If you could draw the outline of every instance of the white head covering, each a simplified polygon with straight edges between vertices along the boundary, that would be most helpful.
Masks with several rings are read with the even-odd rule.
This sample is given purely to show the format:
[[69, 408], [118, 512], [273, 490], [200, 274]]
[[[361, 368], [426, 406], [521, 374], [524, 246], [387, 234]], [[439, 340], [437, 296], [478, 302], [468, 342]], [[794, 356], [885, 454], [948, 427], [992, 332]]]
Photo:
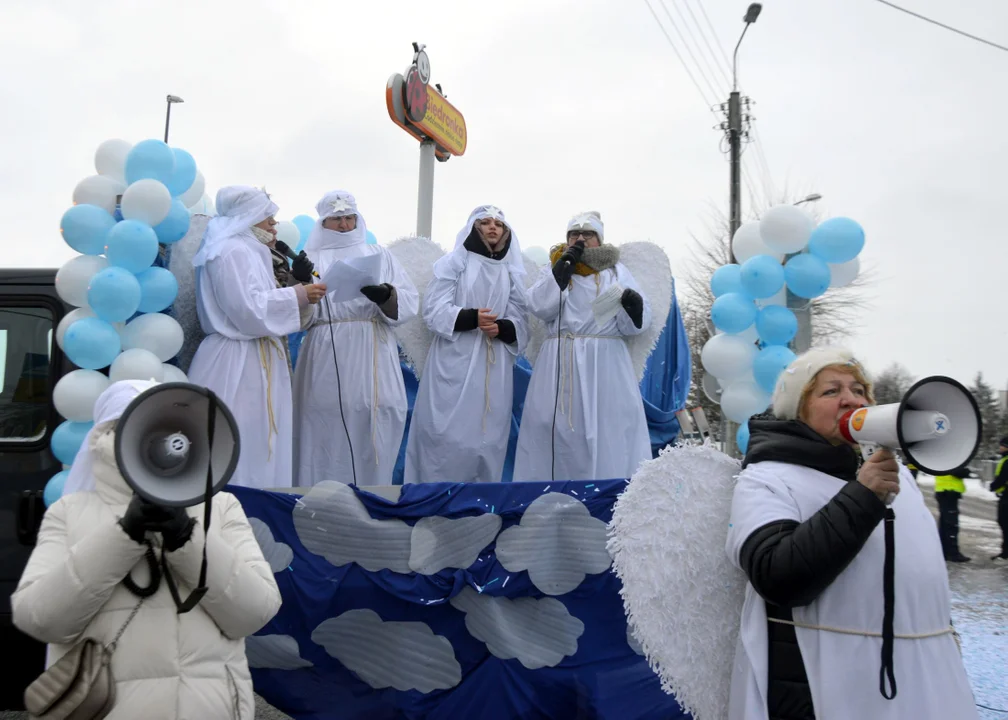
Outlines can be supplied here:
[[481, 219], [488, 218], [493, 218], [503, 223], [510, 233], [510, 243], [507, 255], [505, 259], [509, 266], [509, 270], [512, 275], [525, 276], [525, 269], [519, 242], [516, 234], [513, 228], [506, 219], [503, 211], [498, 207], [491, 205], [481, 205], [474, 209], [470, 215], [466, 225], [456, 236], [455, 250], [461, 248], [471, 233], [476, 222]]
[[600, 213], [596, 211], [588, 211], [575, 216], [568, 222], [567, 231], [576, 230], [587, 231], [591, 230], [597, 233], [600, 243], [604, 241], [604, 225], [601, 219]]
[[95, 479], [93, 470], [94, 460], [91, 448], [92, 440], [95, 435], [107, 431], [104, 425], [118, 420], [129, 405], [137, 396], [158, 384], [154, 381], [134, 380], [124, 380], [112, 383], [96, 400], [94, 411], [95, 424], [87, 434], [77, 453], [64, 486], [63, 495], [81, 491], [91, 491], [95, 489]]
[[[319, 217], [305, 244], [305, 251], [311, 253], [319, 250], [341, 248], [357, 244], [365, 244], [367, 240], [366, 222], [359, 210], [354, 196], [346, 190], [335, 190], [328, 193], [317, 203], [316, 208]], [[340, 232], [326, 229], [321, 225], [325, 219], [332, 217], [343, 217], [356, 214], [356, 227], [348, 232]]]
[[209, 221], [199, 250], [193, 258], [193, 266], [199, 267], [218, 256], [225, 247], [225, 241], [232, 237], [246, 235], [251, 240], [259, 244], [249, 228], [275, 214], [279, 209], [264, 190], [254, 187], [237, 185], [224, 187], [219, 190], [216, 197], [216, 206], [218, 215]]
[[782, 420], [793, 420], [797, 418], [802, 395], [807, 387], [824, 368], [835, 365], [856, 367], [865, 379], [871, 384], [871, 378], [860, 363], [855, 358], [849, 349], [838, 347], [815, 347], [800, 355], [779, 375], [772, 398], [772, 407], [775, 417]]

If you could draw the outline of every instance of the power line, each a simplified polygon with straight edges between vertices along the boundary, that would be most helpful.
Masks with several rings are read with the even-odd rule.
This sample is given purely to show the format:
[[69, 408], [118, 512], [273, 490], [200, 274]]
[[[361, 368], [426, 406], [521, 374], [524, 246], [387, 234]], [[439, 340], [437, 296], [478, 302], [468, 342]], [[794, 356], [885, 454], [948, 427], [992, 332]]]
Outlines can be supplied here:
[[675, 53], [689, 78], [705, 103], [711, 111], [716, 116], [710, 103], [705, 96], [703, 91], [691, 72], [675, 44], [665, 29], [651, 5], [649, 0], [644, 0], [656, 23]]
[[910, 10], [897, 5], [887, 0], [875, 0], [878, 2], [897, 10], [932, 24], [960, 35], [1003, 51], [1008, 52], [1008, 47], [993, 42], [979, 37], [945, 24]]

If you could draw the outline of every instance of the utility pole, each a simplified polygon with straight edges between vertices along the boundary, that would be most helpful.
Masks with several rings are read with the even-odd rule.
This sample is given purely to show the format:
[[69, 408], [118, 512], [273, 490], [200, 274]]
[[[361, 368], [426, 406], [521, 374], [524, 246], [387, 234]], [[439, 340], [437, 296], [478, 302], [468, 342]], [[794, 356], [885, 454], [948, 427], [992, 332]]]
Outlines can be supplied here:
[[[788, 289], [786, 295], [786, 305], [795, 315], [798, 322], [798, 330], [792, 342], [793, 351], [799, 355], [811, 348], [812, 333], [811, 312], [811, 301], [795, 295]], [[814, 203], [821, 199], [821, 194], [813, 193], [793, 204], [797, 206], [806, 203]]]

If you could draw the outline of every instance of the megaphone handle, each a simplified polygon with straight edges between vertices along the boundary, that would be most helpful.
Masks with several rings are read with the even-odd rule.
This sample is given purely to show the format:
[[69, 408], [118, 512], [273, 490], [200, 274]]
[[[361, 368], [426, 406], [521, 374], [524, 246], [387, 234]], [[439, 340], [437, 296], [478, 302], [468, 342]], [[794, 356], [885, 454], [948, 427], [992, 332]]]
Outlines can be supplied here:
[[[858, 443], [861, 450], [862, 456], [866, 461], [873, 456], [881, 447], [879, 444], [864, 441]], [[885, 500], [885, 504], [888, 506], [892, 504], [896, 497], [896, 493], [889, 493]]]

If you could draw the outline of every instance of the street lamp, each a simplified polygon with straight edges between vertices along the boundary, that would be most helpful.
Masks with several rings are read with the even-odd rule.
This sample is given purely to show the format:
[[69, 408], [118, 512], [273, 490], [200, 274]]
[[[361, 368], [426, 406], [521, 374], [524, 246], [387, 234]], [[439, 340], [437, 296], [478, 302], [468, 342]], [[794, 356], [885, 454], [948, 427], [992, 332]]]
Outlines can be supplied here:
[[172, 104], [177, 103], [182, 103], [185, 101], [180, 97], [170, 94], [166, 96], [167, 107], [166, 120], [164, 141], [167, 145], [169, 135], [170, 113]]
[[821, 194], [813, 193], [798, 201], [792, 204], [796, 206], [806, 203], [811, 202], [816, 202], [822, 199]]
[[760, 14], [762, 6], [759, 2], [750, 4], [744, 17], [745, 25], [741, 34], [738, 42], [735, 47], [733, 55], [733, 91], [737, 91], [737, 55], [739, 46], [749, 26], [755, 22]]

